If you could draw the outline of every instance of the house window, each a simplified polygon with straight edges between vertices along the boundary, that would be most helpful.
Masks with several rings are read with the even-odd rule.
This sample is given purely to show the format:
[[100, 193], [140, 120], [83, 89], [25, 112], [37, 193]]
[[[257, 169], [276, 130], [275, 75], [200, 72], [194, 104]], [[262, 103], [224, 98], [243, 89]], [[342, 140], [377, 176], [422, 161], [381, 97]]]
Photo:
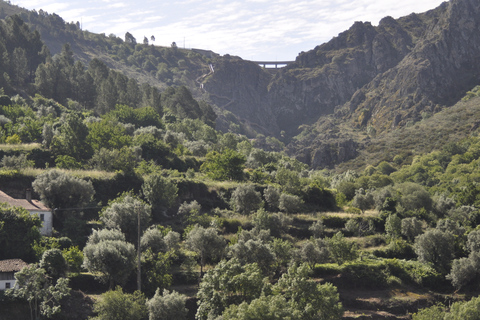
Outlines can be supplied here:
[[6, 282], [5, 285], [5, 289], [10, 289], [11, 287], [11, 286], [10, 282]]
[[45, 219], [45, 214], [40, 214], [40, 219], [43, 223]]

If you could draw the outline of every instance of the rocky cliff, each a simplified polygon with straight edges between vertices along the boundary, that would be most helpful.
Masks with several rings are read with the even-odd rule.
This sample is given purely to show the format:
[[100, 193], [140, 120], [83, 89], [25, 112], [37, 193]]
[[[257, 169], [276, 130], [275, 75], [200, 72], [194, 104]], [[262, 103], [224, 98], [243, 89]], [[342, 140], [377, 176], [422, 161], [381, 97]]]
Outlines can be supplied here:
[[296, 62], [271, 74], [250, 62], [239, 59], [220, 59], [216, 66], [216, 72], [207, 79], [205, 87], [212, 95], [214, 101], [245, 120], [264, 128], [266, 132], [277, 135], [281, 129], [292, 137], [310, 125], [301, 136], [291, 142], [289, 150], [302, 160], [316, 167], [332, 166], [355, 156], [363, 141], [350, 132], [349, 128], [374, 130], [378, 134], [418, 121], [426, 114], [432, 114], [455, 103], [468, 90], [480, 82], [480, 3], [476, 0], [451, 0], [434, 9], [422, 14], [414, 14], [398, 19], [386, 17], [376, 27], [367, 22], [355, 22], [349, 30], [341, 33], [330, 41], [298, 56]]

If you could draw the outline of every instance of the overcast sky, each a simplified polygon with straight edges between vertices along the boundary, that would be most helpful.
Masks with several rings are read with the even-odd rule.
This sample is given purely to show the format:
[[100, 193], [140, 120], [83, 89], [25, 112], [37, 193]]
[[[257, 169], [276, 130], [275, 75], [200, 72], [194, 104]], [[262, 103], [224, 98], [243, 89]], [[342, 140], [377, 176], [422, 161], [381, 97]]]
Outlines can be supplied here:
[[236, 55], [249, 60], [264, 60], [273, 61], [294, 60], [299, 52], [310, 50], [346, 30], [356, 21], [369, 21], [376, 26], [382, 17], [389, 16], [396, 18], [407, 15], [413, 12], [419, 13], [435, 8], [444, 1], [438, 0], [339, 0], [335, 1], [319, 0], [172, 0], [82, 0], [10, 0], [13, 4], [29, 9], [42, 10], [60, 15], [67, 22], [81, 22], [83, 29], [96, 33], [115, 34], [123, 39], [127, 30], [141, 43], [145, 37], [155, 36], [155, 45], [168, 46], [175, 41], [179, 47], [209, 49], [218, 53]]

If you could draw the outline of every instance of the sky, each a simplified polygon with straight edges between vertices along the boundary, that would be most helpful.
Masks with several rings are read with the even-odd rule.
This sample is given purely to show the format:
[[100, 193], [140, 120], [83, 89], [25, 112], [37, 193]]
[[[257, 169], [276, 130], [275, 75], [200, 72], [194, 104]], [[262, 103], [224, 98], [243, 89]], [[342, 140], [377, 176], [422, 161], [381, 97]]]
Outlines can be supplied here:
[[[421, 13], [434, 8], [441, 4], [442, 0], [292, 0], [110, 0], [11, 0], [11, 3], [30, 10], [43, 10], [49, 13], [56, 13], [67, 22], [81, 22], [82, 29], [97, 33], [114, 34], [123, 39], [126, 32], [130, 32], [141, 43], [146, 36], [152, 45], [169, 46], [174, 42], [181, 48], [197, 48], [211, 50], [222, 55], [228, 54], [255, 61], [292, 61], [302, 51], [308, 51], [336, 36], [347, 29], [356, 21], [368, 21], [375, 25], [385, 16], [398, 18], [414, 12]], [[154, 42], [150, 41], [152, 34], [155, 38]]]

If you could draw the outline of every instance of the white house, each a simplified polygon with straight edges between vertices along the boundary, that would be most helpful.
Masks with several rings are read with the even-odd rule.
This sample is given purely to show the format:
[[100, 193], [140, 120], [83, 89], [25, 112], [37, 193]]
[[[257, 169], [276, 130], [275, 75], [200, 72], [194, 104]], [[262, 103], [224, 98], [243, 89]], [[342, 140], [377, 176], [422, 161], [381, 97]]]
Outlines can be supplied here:
[[32, 200], [31, 195], [31, 190], [26, 190], [26, 199], [16, 199], [11, 197], [4, 192], [0, 191], [0, 203], [6, 203], [11, 206], [21, 207], [25, 209], [31, 213], [29, 214], [34, 214], [38, 216], [42, 222], [40, 233], [45, 236], [52, 236], [52, 229], [53, 221], [52, 210], [44, 205], [43, 203], [37, 200]]
[[0, 290], [10, 289], [15, 287], [16, 280], [15, 279], [14, 274], [19, 271], [23, 269], [27, 264], [23, 260], [19, 259], [8, 259], [6, 260], [0, 260]]

